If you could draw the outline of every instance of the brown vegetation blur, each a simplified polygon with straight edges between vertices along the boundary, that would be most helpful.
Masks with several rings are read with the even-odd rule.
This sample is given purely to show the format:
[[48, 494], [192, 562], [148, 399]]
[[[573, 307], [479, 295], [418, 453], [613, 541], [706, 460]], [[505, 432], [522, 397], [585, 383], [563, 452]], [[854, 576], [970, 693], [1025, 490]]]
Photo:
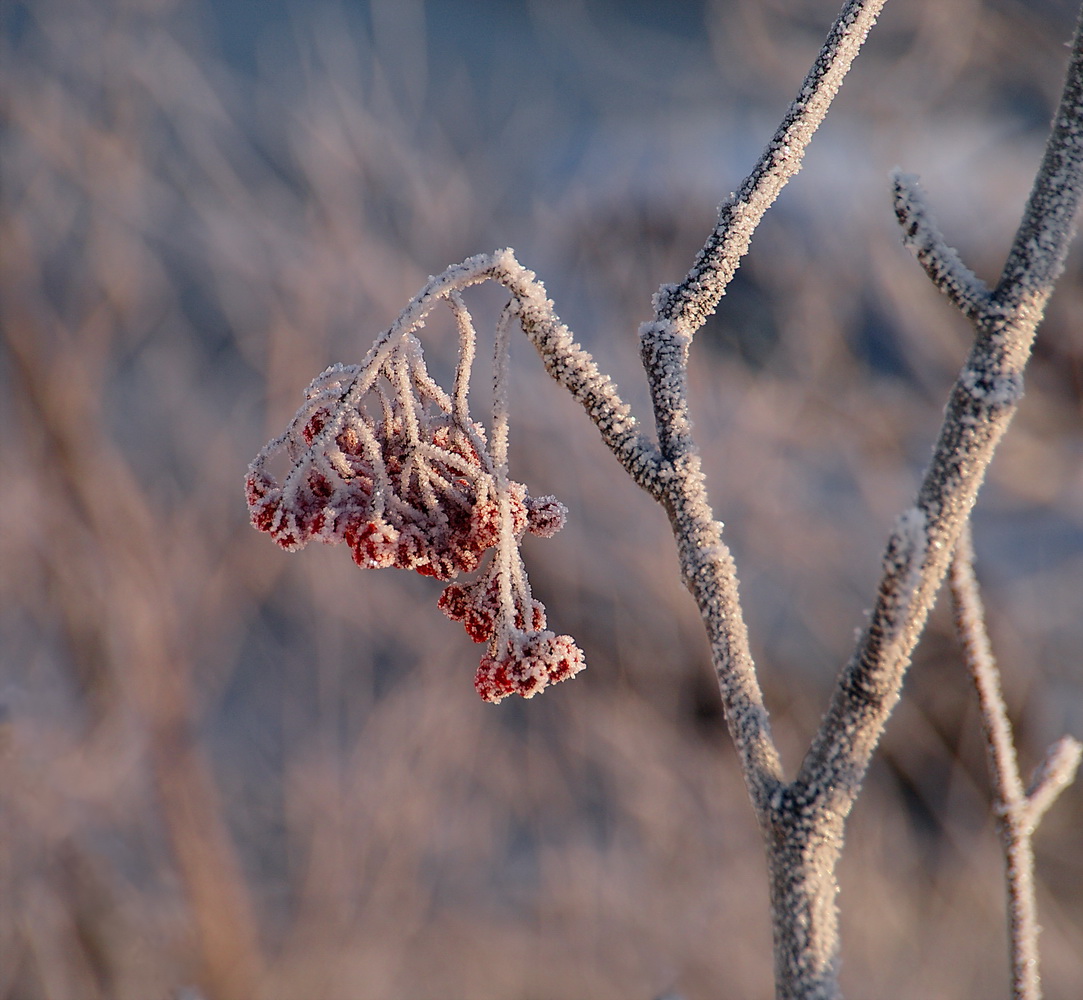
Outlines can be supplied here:
[[[587, 654], [587, 672], [528, 703], [482, 704], [470, 685], [480, 650], [435, 608], [439, 585], [398, 571], [361, 572], [336, 548], [287, 555], [249, 527], [240, 484], [248, 461], [290, 418], [309, 380], [331, 362], [355, 362], [430, 274], [471, 254], [510, 244], [547, 284], [558, 310], [645, 416], [635, 336], [658, 282], [679, 279], [712, 223], [715, 205], [752, 165], [814, 56], [837, 4], [753, 0], [686, 5], [573, 3], [277, 4], [264, 23], [230, 21], [256, 5], [145, 0], [36, 0], [5, 5], [0, 72], [0, 328], [0, 997], [16, 1000], [164, 1000], [199, 982], [209, 1000], [385, 1000], [769, 996], [770, 931], [759, 837], [720, 714], [706, 647], [660, 511], [623, 476], [584, 416], [545, 375], [525, 340], [513, 343], [512, 473], [535, 493], [556, 493], [571, 510], [562, 534], [524, 547], [532, 582], [557, 631], [572, 633]], [[888, 527], [914, 490], [970, 332], [899, 245], [886, 176], [895, 164], [921, 174], [945, 231], [982, 278], [995, 278], [1038, 161], [1072, 26], [1071, 3], [901, 1], [889, 6], [797, 179], [768, 217], [729, 295], [694, 345], [694, 413], [719, 516], [737, 556], [753, 642], [777, 735], [794, 769], [869, 604]], [[943, 606], [930, 625], [850, 828], [842, 869], [843, 987], [857, 997], [960, 998], [1007, 994], [1003, 881], [974, 701]], [[1060, 733], [1083, 735], [1083, 256], [1076, 248], [1042, 327], [1023, 407], [993, 466], [975, 518], [976, 549], [1025, 768]], [[1083, 796], [1076, 785], [1054, 806], [1036, 840], [1046, 995], [1073, 996], [1083, 952]], [[425, 341], [434, 369], [451, 363], [451, 329]]]

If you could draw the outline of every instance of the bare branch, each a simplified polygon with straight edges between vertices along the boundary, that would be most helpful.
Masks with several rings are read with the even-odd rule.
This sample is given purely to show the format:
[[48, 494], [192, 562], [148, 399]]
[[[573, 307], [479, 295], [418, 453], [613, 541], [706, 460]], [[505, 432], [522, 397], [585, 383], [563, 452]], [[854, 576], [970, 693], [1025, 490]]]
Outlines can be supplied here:
[[964, 526], [956, 546], [949, 579], [954, 608], [955, 627], [961, 641], [967, 666], [977, 690], [989, 753], [990, 762], [1000, 806], [1007, 808], [1017, 807], [1024, 802], [1026, 795], [1020, 775], [1012, 730], [1002, 692], [999, 673], [985, 624], [985, 612], [973, 566], [974, 553], [970, 525], [968, 521]]
[[[875, 606], [795, 781], [786, 785], [750, 651], [733, 559], [709, 502], [693, 435], [688, 400], [688, 356], [693, 335], [718, 305], [764, 213], [801, 165], [805, 151], [885, 0], [851, 0], [845, 3], [799, 93], [755, 168], [719, 210], [717, 223], [681, 284], [661, 287], [654, 298], [654, 319], [640, 329], [640, 351], [652, 399], [659, 444], [649, 441], [612, 383], [558, 318], [542, 284], [506, 250], [471, 258], [432, 279], [354, 369], [331, 369], [313, 383], [307, 404], [286, 436], [273, 440], [264, 453], [286, 447], [300, 470], [282, 491], [264, 475], [262, 453], [249, 474], [254, 521], [290, 548], [295, 534], [283, 534], [277, 505], [290, 501], [299, 511], [292, 522], [315, 538], [347, 532], [316, 503], [319, 491], [357, 492], [357, 481], [373, 484], [356, 503], [382, 517], [390, 465], [407, 469], [393, 526], [421, 524], [430, 549], [439, 542], [461, 561], [478, 554], [482, 539], [475, 526], [448, 531], [436, 502], [469, 486], [470, 516], [499, 499], [500, 542], [489, 571], [475, 582], [446, 588], [440, 607], [473, 636], [491, 641], [475, 682], [483, 696], [495, 701], [507, 693], [509, 664], [528, 672], [517, 693], [534, 693], [534, 666], [557, 665], [547, 681], [564, 679], [581, 667], [581, 653], [544, 629], [544, 610], [531, 596], [518, 556], [519, 520], [534, 518], [536, 533], [555, 529], [558, 511], [524, 507], [503, 474], [507, 322], [516, 319], [543, 359], [546, 369], [583, 406], [604, 441], [633, 479], [666, 508], [677, 544], [681, 573], [705, 622], [727, 722], [765, 839], [770, 872], [777, 996], [807, 1000], [838, 997], [837, 865], [848, 815], [902, 686], [903, 677], [993, 453], [1021, 398], [1023, 372], [1053, 279], [1061, 270], [1083, 181], [1083, 51], [1077, 34], [1068, 80], [1041, 169], [1000, 282], [992, 294], [948, 247], [911, 177], [895, 176], [896, 210], [907, 240], [930, 277], [976, 328], [975, 343], [953, 387], [939, 439], [914, 504], [900, 517], [887, 546]], [[466, 414], [467, 373], [460, 370], [451, 396], [432, 383], [408, 341], [437, 302], [448, 302], [457, 318], [465, 356], [472, 352], [473, 329], [458, 293], [492, 278], [512, 297], [499, 322], [494, 376], [497, 383], [492, 456]], [[1019, 780], [1009, 728], [997, 734], [1009, 873], [1013, 891], [1013, 927], [1033, 923], [1029, 829], [1078, 765], [1079, 746], [1066, 740], [1049, 753], [1028, 797]], [[407, 438], [404, 461], [382, 462], [391, 436], [362, 406], [375, 387], [386, 414], [398, 406]], [[416, 547], [393, 552], [394, 566], [412, 561], [449, 579], [462, 568]], [[375, 542], [351, 536], [349, 544], [367, 560]], [[454, 450], [438, 443], [453, 432], [463, 443]], [[992, 656], [974, 639], [974, 658]], [[1028, 952], [1019, 962], [1037, 969]]]
[[962, 642], [966, 664], [977, 691], [996, 801], [995, 810], [1005, 854], [1009, 904], [1013, 997], [1017, 1000], [1037, 1000], [1041, 997], [1038, 940], [1039, 931], [1034, 882], [1033, 835], [1042, 814], [1073, 777], [1083, 748], [1075, 739], [1064, 737], [1051, 747], [1035, 775], [1032, 792], [1025, 791], [1020, 774], [1017, 752], [986, 625], [984, 609], [973, 565], [974, 555], [970, 527], [967, 521], [957, 543], [949, 577], [955, 612], [956, 630]]
[[800, 170], [808, 144], [824, 118], [851, 65], [883, 7], [885, 0], [849, 0], [842, 8], [798, 94], [752, 172], [746, 178], [738, 191], [721, 205], [716, 225], [681, 284], [663, 286], [655, 296], [655, 319], [673, 322], [690, 334], [699, 329], [708, 316], [712, 315], [748, 248], [755, 229], [786, 183]]
[[911, 249], [933, 282], [967, 318], [974, 318], [984, 313], [989, 307], [991, 294], [987, 287], [962, 261], [957, 251], [948, 245], [930, 213], [916, 176], [894, 171], [893, 178], [896, 215], [904, 231], [904, 245]]
[[1036, 827], [1045, 813], [1064, 789], [1073, 782], [1083, 756], [1083, 744], [1070, 736], [1063, 736], [1050, 746], [1042, 760], [1036, 768], [1027, 789], [1026, 797], [1028, 805], [1030, 826]]
[[586, 411], [607, 445], [636, 483], [655, 496], [659, 495], [659, 459], [657, 447], [639, 431], [637, 421], [619, 395], [611, 378], [601, 373], [590, 354], [582, 348], [556, 314], [542, 283], [516, 260], [511, 250], [502, 250], [487, 258], [473, 258], [460, 266], [465, 267], [475, 262], [483, 266], [487, 276], [492, 276], [511, 292], [514, 298], [513, 309], [525, 333], [537, 350], [549, 374], [569, 391]]
[[1071, 56], [1064, 89], [1052, 123], [1051, 134], [1020, 225], [994, 295], [998, 303], [1011, 308], [1029, 306], [1040, 313], [1064, 265], [1083, 193], [1080, 164], [1083, 159], [1083, 14], [1082, 10], [1071, 45]]
[[754, 668], [741, 608], [734, 560], [722, 538], [722, 526], [711, 512], [693, 439], [687, 392], [687, 361], [692, 335], [715, 309], [749, 245], [756, 227], [789, 179], [799, 171], [806, 150], [883, 5], [883, 0], [852, 0], [844, 5], [798, 94], [761, 157], [738, 191], [721, 206], [715, 227], [681, 285], [663, 285], [654, 297], [655, 319], [640, 329], [641, 356], [648, 378], [663, 464], [659, 481], [665, 488], [654, 492], [667, 509], [678, 544], [682, 576], [696, 600], [707, 629], [729, 729], [737, 747], [757, 812], [763, 822], [781, 779], [781, 767]]
[[771, 734], [769, 719], [752, 659], [747, 628], [741, 609], [735, 561], [722, 536], [722, 523], [716, 520], [708, 503], [699, 458], [691, 454], [678, 467], [664, 503], [677, 541], [682, 578], [696, 601], [707, 632], [728, 728], [742, 763], [743, 774], [755, 809], [762, 820], [782, 781], [781, 762]]
[[[890, 711], [896, 702], [909, 659], [947, 569], [956, 540], [971, 509], [991, 458], [1021, 399], [1024, 370], [1051, 286], [1067, 252], [1067, 237], [1083, 186], [1083, 87], [1083, 48], [1078, 27], [1064, 93], [1014, 249], [999, 286], [986, 307], [972, 315], [977, 334], [975, 344], [953, 387], [940, 435], [915, 503], [925, 516], [927, 538], [926, 556], [909, 609], [902, 641], [882, 652], [878, 638], [891, 624], [884, 617], [886, 609], [878, 604], [851, 661], [844, 670], [827, 715], [803, 765], [799, 781], [837, 789], [857, 789]], [[961, 273], [943, 253], [934, 271], [960, 281]], [[923, 216], [918, 230], [941, 248], [942, 238]], [[958, 307], [977, 306], [973, 296], [963, 295]], [[912, 209], [903, 221], [915, 221]]]

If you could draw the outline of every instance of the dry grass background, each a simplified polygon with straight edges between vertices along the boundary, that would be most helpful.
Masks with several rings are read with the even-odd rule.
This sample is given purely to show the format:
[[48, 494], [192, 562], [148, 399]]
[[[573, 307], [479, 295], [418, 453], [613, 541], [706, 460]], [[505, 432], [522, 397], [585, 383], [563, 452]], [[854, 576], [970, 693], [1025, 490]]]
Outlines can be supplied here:
[[[435, 609], [436, 585], [395, 572], [361, 574], [341, 550], [284, 554], [248, 527], [240, 483], [247, 461], [290, 417], [308, 380], [332, 361], [353, 362], [430, 274], [472, 253], [509, 244], [545, 279], [560, 312], [643, 411], [634, 337], [656, 284], [682, 274], [724, 195], [749, 167], [811, 60], [837, 4], [741, 0], [703, 4], [467, 3], [278, 4], [260, 23], [252, 5], [135, 0], [36, 0], [5, 5], [2, 59], [0, 560], [0, 996], [21, 1000], [163, 1000], [203, 976], [208, 994], [290, 1000], [649, 998], [675, 988], [689, 998], [770, 996], [770, 933], [759, 839], [719, 712], [707, 652], [660, 513], [621, 476], [585, 419], [516, 344], [512, 468], [536, 493], [556, 492], [571, 508], [569, 527], [525, 554], [552, 622], [587, 650], [588, 672], [529, 703], [482, 704], [470, 686], [478, 650]], [[946, 230], [981, 275], [995, 276], [1028, 188], [1061, 77], [1071, 4], [902, 0], [886, 13], [797, 180], [765, 223], [730, 295], [696, 344], [695, 413], [718, 510], [736, 552], [767, 700], [791, 768], [812, 731], [872, 590], [886, 530], [913, 491], [969, 333], [899, 246], [885, 176], [894, 164], [922, 172]], [[973, 699], [942, 607], [932, 622], [852, 823], [842, 870], [844, 987], [859, 997], [993, 997], [1007, 992], [1002, 877]], [[1010, 704], [1027, 766], [1061, 732], [1083, 733], [1083, 257], [1075, 251], [1043, 326], [1023, 408], [994, 465], [976, 517], [976, 543]], [[1047, 996], [1074, 996], [1083, 952], [1083, 796], [1076, 787], [1049, 814], [1036, 841]], [[426, 346], [436, 366], [449, 363], [453, 336], [435, 329]]]

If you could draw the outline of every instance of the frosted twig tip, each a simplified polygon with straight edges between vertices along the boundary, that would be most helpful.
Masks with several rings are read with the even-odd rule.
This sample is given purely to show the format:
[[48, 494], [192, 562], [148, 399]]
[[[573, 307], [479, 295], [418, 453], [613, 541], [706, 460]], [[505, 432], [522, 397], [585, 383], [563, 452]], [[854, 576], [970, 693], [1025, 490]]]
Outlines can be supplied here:
[[1028, 807], [1033, 825], [1037, 823], [1059, 795], [1074, 779], [1083, 754], [1083, 744], [1070, 736], [1063, 736], [1050, 746], [1044, 758], [1036, 768], [1029, 784], [1026, 795]]
[[895, 213], [904, 234], [904, 245], [913, 252], [932, 281], [964, 315], [973, 318], [984, 314], [990, 306], [991, 294], [985, 284], [964, 264], [956, 250], [948, 244], [932, 216], [916, 175], [904, 173], [896, 167], [892, 174]]

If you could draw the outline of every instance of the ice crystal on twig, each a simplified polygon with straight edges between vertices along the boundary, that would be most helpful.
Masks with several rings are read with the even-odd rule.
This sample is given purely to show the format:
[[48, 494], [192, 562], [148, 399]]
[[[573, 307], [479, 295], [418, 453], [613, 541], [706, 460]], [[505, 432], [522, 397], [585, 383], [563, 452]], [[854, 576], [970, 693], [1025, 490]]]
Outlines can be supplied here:
[[[445, 582], [476, 570], [491, 551], [490, 563], [473, 582], [448, 585], [438, 603], [447, 616], [462, 623], [473, 640], [489, 643], [474, 684], [483, 699], [495, 702], [512, 693], [528, 697], [584, 668], [583, 655], [571, 638], [547, 631], [544, 606], [532, 597], [518, 545], [527, 532], [548, 538], [563, 526], [566, 510], [554, 497], [531, 498], [525, 486], [507, 476], [507, 328], [514, 314], [509, 306], [498, 321], [493, 366], [495, 390], [491, 434], [469, 415], [467, 401], [476, 336], [458, 286], [434, 279], [375, 344], [361, 366], [331, 366], [308, 386], [304, 403], [283, 435], [271, 441], [251, 464], [245, 485], [252, 524], [289, 552], [316, 540], [347, 545], [360, 568], [404, 568]], [[439, 300], [452, 309], [459, 332], [460, 353], [451, 395], [429, 375], [416, 331]], [[268, 464], [282, 453], [291, 465], [280, 483]]]

